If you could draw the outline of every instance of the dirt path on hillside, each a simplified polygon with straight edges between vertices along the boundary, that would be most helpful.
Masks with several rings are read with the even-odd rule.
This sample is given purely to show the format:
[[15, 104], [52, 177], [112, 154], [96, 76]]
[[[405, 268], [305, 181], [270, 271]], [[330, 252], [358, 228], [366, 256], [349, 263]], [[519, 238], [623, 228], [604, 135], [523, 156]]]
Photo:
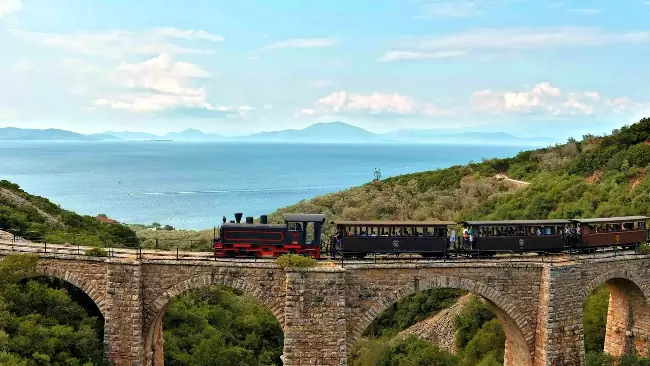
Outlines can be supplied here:
[[494, 176], [494, 177], [499, 180], [504, 180], [521, 186], [525, 186], [530, 185], [530, 182], [527, 182], [513, 179], [503, 174], [498, 174]]
[[25, 199], [17, 195], [13, 192], [5, 188], [0, 188], [0, 197], [2, 197], [9, 201], [12, 204], [18, 206], [31, 208], [35, 210], [46, 220], [48, 224], [55, 226], [63, 226], [62, 222], [57, 218], [37, 207]]

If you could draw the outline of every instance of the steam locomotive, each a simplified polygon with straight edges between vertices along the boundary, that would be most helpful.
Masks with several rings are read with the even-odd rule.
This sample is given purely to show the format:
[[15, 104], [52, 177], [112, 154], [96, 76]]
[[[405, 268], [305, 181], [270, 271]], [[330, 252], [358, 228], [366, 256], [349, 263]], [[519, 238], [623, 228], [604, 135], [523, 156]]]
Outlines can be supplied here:
[[[235, 219], [227, 223], [225, 216], [219, 231], [219, 236], [213, 240], [213, 250], [215, 257], [277, 257], [283, 254], [300, 254], [317, 258], [321, 257], [321, 244], [319, 238], [321, 237], [322, 227], [325, 222], [325, 215], [319, 214], [283, 214], [285, 224], [269, 224], [267, 215], [261, 215], [259, 223], [254, 223], [253, 217], [246, 217], [245, 223], [241, 222], [243, 213], [235, 213]], [[313, 228], [308, 236], [309, 227]]]
[[[650, 233], [646, 225], [650, 218], [645, 216], [634, 216], [603, 218], [577, 219], [482, 221], [466, 221], [457, 223], [449, 221], [333, 221], [338, 233], [328, 242], [320, 240], [325, 218], [323, 214], [283, 214], [284, 224], [269, 224], [266, 214], [261, 216], [259, 223], [254, 223], [253, 217], [246, 217], [245, 223], [241, 223], [242, 213], [237, 213], [234, 220], [227, 223], [224, 217], [218, 237], [213, 240], [214, 257], [273, 257], [293, 253], [318, 258], [325, 253], [347, 257], [362, 258], [369, 254], [418, 254], [423, 257], [442, 257], [454, 252], [468, 254], [482, 253], [488, 255], [493, 255], [499, 252], [531, 252], [546, 253], [570, 250], [594, 250], [599, 248], [614, 247], [632, 248], [650, 241]], [[456, 238], [452, 234], [452, 229], [460, 226], [472, 232], [471, 237], [464, 236], [461, 231]]]

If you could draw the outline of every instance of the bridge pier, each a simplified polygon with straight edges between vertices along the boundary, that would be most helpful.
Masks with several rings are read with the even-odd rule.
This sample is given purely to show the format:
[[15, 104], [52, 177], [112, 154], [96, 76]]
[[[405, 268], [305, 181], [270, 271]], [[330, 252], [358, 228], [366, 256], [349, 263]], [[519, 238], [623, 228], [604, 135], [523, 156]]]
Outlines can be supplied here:
[[607, 282], [607, 286], [610, 292], [606, 331], [604, 351], [614, 356], [621, 356], [631, 352], [635, 351], [642, 356], [647, 356], [650, 345], [648, 338], [650, 335], [650, 309], [647, 304], [640, 289], [633, 283], [627, 280], [621, 279], [614, 279]]
[[283, 356], [285, 366], [317, 365], [342, 366], [347, 365], [346, 326], [346, 309], [345, 270], [341, 268], [322, 268], [296, 271], [290, 270], [286, 273], [286, 301], [284, 313], [285, 326], [284, 330], [285, 336]]
[[104, 314], [105, 322], [104, 339], [107, 356], [115, 365], [124, 366], [143, 366], [142, 326], [143, 322], [141, 295], [142, 288], [141, 273], [141, 266], [139, 262], [126, 263], [108, 260], [106, 270], [106, 288], [105, 299], [106, 313]]

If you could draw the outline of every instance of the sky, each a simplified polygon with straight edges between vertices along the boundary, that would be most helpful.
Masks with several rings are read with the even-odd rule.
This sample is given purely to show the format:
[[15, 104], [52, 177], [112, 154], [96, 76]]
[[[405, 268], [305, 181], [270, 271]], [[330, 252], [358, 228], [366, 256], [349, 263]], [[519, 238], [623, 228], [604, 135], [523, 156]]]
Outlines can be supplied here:
[[589, 132], [600, 134], [650, 115], [650, 0], [536, 0], [357, 0], [335, 1], [309, 0], [178, 0], [0, 0], [0, 127], [59, 128], [85, 133], [126, 130], [160, 133], [191, 128], [230, 135], [303, 127], [319, 122], [342, 121], [379, 133], [400, 129], [456, 129], [476, 131], [503, 131], [524, 136], [567, 137]]

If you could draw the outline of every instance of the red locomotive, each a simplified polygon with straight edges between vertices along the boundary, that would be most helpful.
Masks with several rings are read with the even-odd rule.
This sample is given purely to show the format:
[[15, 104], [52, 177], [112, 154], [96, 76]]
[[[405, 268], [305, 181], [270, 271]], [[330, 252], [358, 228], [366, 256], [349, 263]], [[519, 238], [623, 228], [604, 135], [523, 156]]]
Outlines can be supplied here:
[[[269, 224], [267, 216], [262, 214], [259, 223], [254, 223], [253, 217], [246, 217], [246, 221], [241, 223], [242, 213], [235, 213], [235, 220], [228, 222], [223, 217], [223, 223], [219, 230], [219, 236], [213, 240], [213, 250], [215, 257], [277, 257], [283, 254], [300, 254], [310, 256], [314, 258], [321, 258], [321, 245], [320, 238], [326, 215], [318, 214], [283, 214], [285, 224]], [[312, 227], [314, 231], [308, 234], [308, 227]]]

